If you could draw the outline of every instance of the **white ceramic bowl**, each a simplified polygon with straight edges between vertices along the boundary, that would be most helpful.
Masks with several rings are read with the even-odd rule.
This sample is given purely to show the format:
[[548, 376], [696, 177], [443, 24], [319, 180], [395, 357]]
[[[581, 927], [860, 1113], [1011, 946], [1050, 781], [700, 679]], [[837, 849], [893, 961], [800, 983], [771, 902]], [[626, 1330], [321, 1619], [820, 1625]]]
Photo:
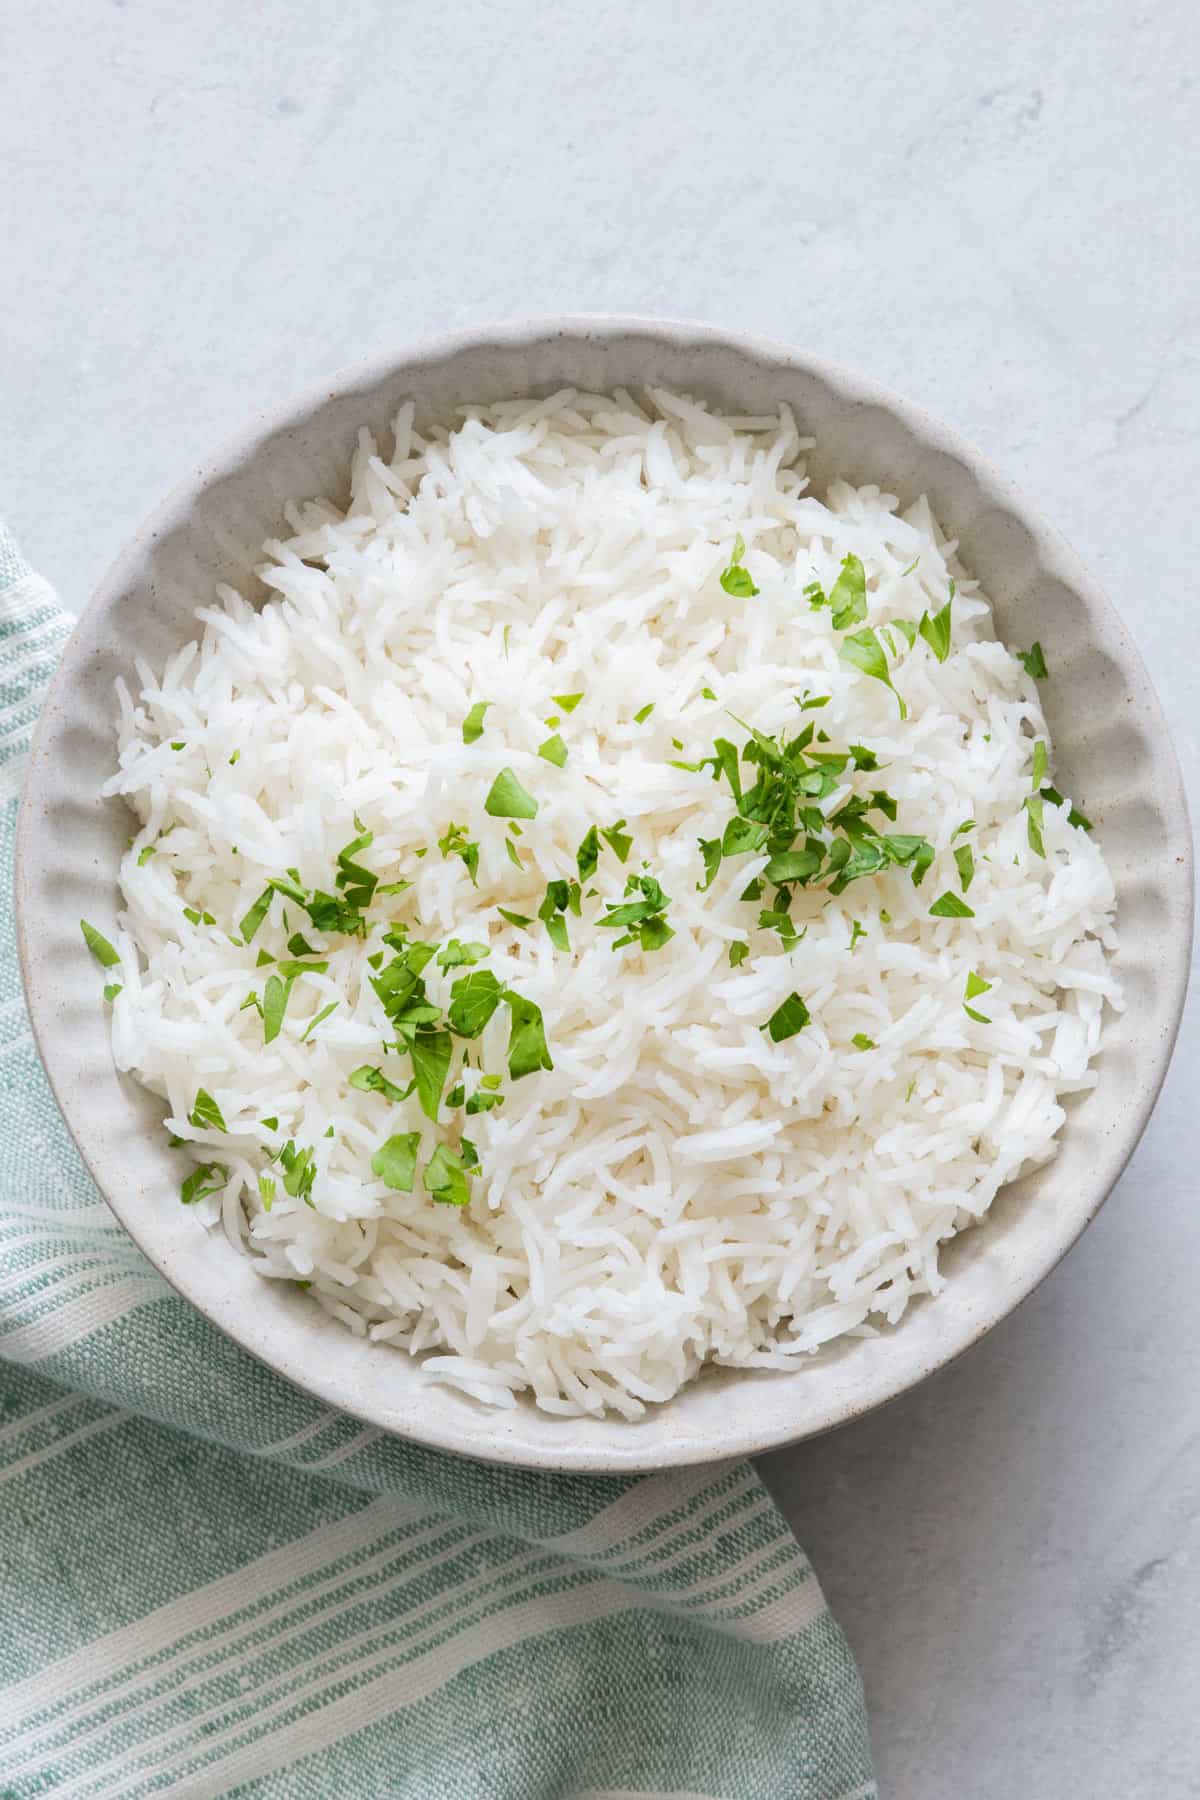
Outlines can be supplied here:
[[[667, 321], [591, 318], [538, 321], [448, 337], [359, 365], [253, 423], [159, 507], [103, 582], [72, 635], [41, 721], [29, 768], [17, 844], [18, 925], [25, 985], [37, 1041], [63, 1114], [98, 1185], [133, 1238], [178, 1291], [251, 1353], [330, 1404], [430, 1445], [505, 1462], [604, 1472], [647, 1470], [763, 1450], [827, 1430], [903, 1392], [977, 1341], [1035, 1287], [1081, 1233], [1120, 1174], [1147, 1120], [1167, 1067], [1184, 995], [1191, 929], [1191, 847], [1180, 774], [1150, 682], [1117, 614], [1066, 543], [975, 450], [919, 409], [859, 376], [783, 346]], [[1095, 1090], [1071, 1104], [1055, 1162], [1003, 1191], [984, 1222], [943, 1249], [947, 1291], [913, 1306], [896, 1330], [841, 1344], [786, 1374], [712, 1370], [640, 1422], [553, 1419], [528, 1404], [497, 1414], [424, 1380], [406, 1355], [363, 1343], [283, 1284], [267, 1282], [178, 1203], [178, 1173], [164, 1138], [159, 1101], [115, 1071], [94, 971], [77, 926], [82, 915], [107, 931], [116, 917], [116, 866], [130, 826], [124, 809], [97, 796], [113, 761], [113, 680], [139, 653], [155, 663], [193, 632], [192, 613], [221, 579], [254, 593], [252, 569], [288, 498], [345, 494], [351, 448], [362, 423], [381, 433], [406, 396], [428, 415], [463, 403], [578, 386], [594, 390], [649, 383], [687, 390], [736, 413], [762, 413], [783, 399], [818, 442], [808, 466], [817, 492], [835, 475], [878, 483], [907, 502], [923, 491], [997, 606], [999, 635], [1020, 645], [1041, 639], [1052, 667], [1042, 692], [1064, 783], [1094, 820], [1119, 891], [1120, 967], [1128, 1010], [1109, 1019]]]

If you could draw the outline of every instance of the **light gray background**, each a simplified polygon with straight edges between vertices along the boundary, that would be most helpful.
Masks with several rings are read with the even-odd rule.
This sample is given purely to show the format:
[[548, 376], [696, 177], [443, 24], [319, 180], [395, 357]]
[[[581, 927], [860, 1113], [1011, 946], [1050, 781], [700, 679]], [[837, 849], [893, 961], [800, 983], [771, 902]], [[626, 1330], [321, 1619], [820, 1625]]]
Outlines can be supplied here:
[[[1165, 703], [1189, 781], [1195, 780], [1200, 624], [1194, 577], [1200, 496], [1200, 180], [1196, 104], [1200, 26], [1190, 2], [933, 0], [747, 4], [390, 4], [383, 0], [0, 0], [0, 506], [32, 559], [75, 608], [152, 503], [246, 415], [352, 359], [445, 327], [535, 311], [639, 309], [771, 333], [862, 368], [946, 417], [1022, 483], [1092, 562], [1133, 627]], [[1195, 1725], [1200, 1658], [1200, 1397], [1198, 1393], [1197, 1030], [1189, 1025], [1149, 1133], [1100, 1221], [1037, 1296], [969, 1358], [882, 1415], [766, 1464], [766, 1473], [813, 1558], [864, 1669], [883, 1791], [893, 1800], [1173, 1796], [1200, 1794]]]

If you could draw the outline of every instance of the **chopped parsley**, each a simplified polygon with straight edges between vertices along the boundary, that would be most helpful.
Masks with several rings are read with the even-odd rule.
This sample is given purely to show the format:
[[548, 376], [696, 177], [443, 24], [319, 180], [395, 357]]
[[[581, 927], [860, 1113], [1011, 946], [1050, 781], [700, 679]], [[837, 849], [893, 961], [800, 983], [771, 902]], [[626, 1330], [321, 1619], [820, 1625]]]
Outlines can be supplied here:
[[964, 1009], [973, 1020], [983, 1023], [992, 1023], [990, 1019], [970, 1006], [968, 1002], [991, 990], [993, 984], [986, 981], [973, 971], [969, 971], [967, 976], [963, 1003]]
[[[489, 1112], [504, 1103], [505, 1096], [484, 1085], [466, 1100], [465, 1111], [469, 1117]], [[485, 1085], [489, 1080], [498, 1081], [498, 1077], [484, 1077]]]
[[829, 595], [828, 603], [832, 610], [832, 623], [835, 629], [843, 630], [853, 624], [861, 622], [867, 618], [866, 579], [863, 564], [855, 554], [849, 554], [843, 559], [839, 574]]
[[629, 875], [624, 890], [626, 896], [640, 893], [641, 899], [628, 899], [623, 903], [609, 909], [596, 923], [602, 928], [624, 928], [624, 934], [614, 942], [614, 951], [637, 939], [644, 952], [660, 948], [674, 936], [674, 930], [666, 923], [665, 910], [670, 900], [654, 877], [645, 875]]
[[575, 693], [551, 695], [553, 702], [564, 712], [571, 715], [584, 697], [583, 691]]
[[92, 955], [101, 966], [107, 968], [118, 966], [120, 962], [119, 954], [108, 940], [93, 926], [86, 920], [81, 919], [80, 924], [83, 937]]
[[958, 826], [953, 834], [954, 838], [960, 835], [975, 828], [976, 822], [974, 819], [967, 819]]
[[156, 847], [153, 845], [145, 845], [136, 859], [138, 867], [142, 867], [156, 854]]
[[599, 859], [599, 839], [597, 829], [593, 824], [581, 841], [576, 854], [576, 860], [580, 882], [587, 882], [597, 870]]
[[[373, 842], [373, 832], [360, 829], [360, 834], [337, 853], [335, 883], [342, 891], [342, 899], [346, 906], [358, 911], [371, 905], [378, 882], [378, 876], [355, 860], [360, 852], [370, 847]], [[317, 923], [310, 905], [308, 909], [313, 922]], [[333, 929], [344, 929], [340, 923]]]
[[283, 1181], [285, 1192], [293, 1198], [301, 1198], [311, 1206], [311, 1191], [314, 1184], [316, 1172], [314, 1150], [309, 1147], [298, 1147], [290, 1139], [279, 1153], [280, 1164], [284, 1172]]
[[532, 918], [524, 914], [498, 906], [497, 910], [501, 917], [514, 926], [521, 929], [527, 929], [533, 922]]
[[955, 592], [955, 585], [952, 580], [949, 585], [949, 596], [943, 608], [933, 615], [923, 611], [918, 628], [919, 634], [928, 645], [939, 663], [944, 663], [949, 655], [951, 638], [951, 620], [952, 604]]
[[327, 1005], [311, 1019], [302, 1033], [300, 1040], [302, 1042], [306, 1041], [320, 1024], [334, 1012], [340, 1003], [336, 1000]]
[[746, 551], [744, 539], [740, 533], [735, 538], [729, 563], [719, 578], [722, 589], [732, 597], [747, 598], [760, 593], [743, 561]]
[[537, 816], [538, 804], [522, 785], [512, 769], [507, 766], [497, 774], [485, 801], [485, 811], [489, 816], [506, 818], [531, 819]]
[[[711, 701], [716, 702], [718, 697], [713, 689], [709, 686], [703, 686], [700, 691], [701, 697]], [[680, 747], [677, 742], [675, 747]]]
[[1044, 858], [1046, 854], [1043, 835], [1044, 809], [1041, 793], [1028, 795], [1023, 803], [1027, 814], [1027, 836], [1030, 847], [1038, 855]]
[[547, 1047], [541, 1010], [534, 1002], [508, 991], [504, 996], [510, 1012], [510, 1035], [507, 1054], [510, 1078], [515, 1080], [540, 1070], [552, 1070], [554, 1066]]
[[861, 925], [857, 919], [852, 919], [852, 929], [848, 947], [852, 953], [855, 949], [859, 940], [867, 938], [869, 934]]
[[506, 837], [504, 840], [506, 853], [511, 863], [518, 869], [523, 871], [525, 866], [522, 854], [511, 837]]
[[436, 961], [438, 968], [446, 969], [463, 966], [472, 966], [484, 960], [488, 953], [488, 944], [476, 942], [462, 942], [452, 937], [445, 946], [437, 952]]
[[967, 892], [973, 879], [975, 871], [974, 855], [972, 849], [969, 845], [961, 845], [954, 850], [954, 859], [958, 870], [962, 891]]
[[803, 999], [793, 992], [782, 1002], [763, 1027], [774, 1042], [781, 1042], [797, 1034], [810, 1022], [810, 1013]]
[[740, 966], [748, 954], [749, 948], [748, 944], [742, 941], [738, 941], [730, 944], [728, 954], [728, 959], [731, 967], [735, 968]]
[[103, 994], [104, 1001], [111, 1003], [123, 990], [123, 985], [119, 983], [112, 983], [104, 985]]
[[453, 985], [447, 1015], [450, 1028], [456, 1035], [470, 1039], [479, 1036], [495, 1012], [506, 993], [505, 987], [490, 969], [476, 969], [461, 977]]
[[445, 832], [437, 841], [443, 860], [455, 854], [464, 862], [473, 885], [477, 885], [477, 875], [479, 860], [479, 843], [467, 840], [466, 827], [451, 823]]
[[950, 891], [946, 891], [929, 907], [929, 916], [940, 918], [973, 918], [975, 915], [972, 909], [957, 895]]
[[1035, 790], [1041, 788], [1048, 766], [1047, 750], [1045, 741], [1039, 738], [1034, 744], [1031, 780], [1031, 785]]
[[276, 1182], [274, 1178], [264, 1174], [259, 1174], [257, 1178], [258, 1191], [264, 1211], [270, 1212], [276, 1190]]
[[547, 934], [555, 948], [563, 952], [569, 952], [570, 945], [565, 913], [572, 897], [571, 890], [572, 884], [560, 879], [548, 882], [546, 895], [538, 911], [538, 918], [544, 922], [547, 928]]
[[470, 1187], [465, 1167], [461, 1156], [444, 1143], [439, 1143], [423, 1172], [422, 1181], [425, 1190], [433, 1200], [440, 1203], [464, 1206], [470, 1201]]
[[264, 1044], [270, 1044], [279, 1034], [292, 988], [294, 978], [289, 977], [286, 981], [273, 974], [267, 980], [263, 993], [262, 1010], [264, 1025]]
[[486, 711], [495, 703], [488, 701], [480, 701], [472, 704], [462, 724], [462, 740], [465, 745], [474, 744], [483, 734]]
[[394, 1134], [386, 1139], [372, 1157], [371, 1166], [373, 1173], [394, 1191], [412, 1193], [414, 1184], [417, 1152], [420, 1142], [420, 1132]]
[[877, 1047], [875, 1041], [862, 1032], [854, 1034], [851, 1041], [855, 1048], [861, 1051], [872, 1050]]
[[242, 918], [238, 928], [245, 944], [249, 944], [266, 918], [275, 890], [271, 884], [267, 887]]
[[436, 1122], [441, 1096], [447, 1079], [452, 1053], [452, 1041], [448, 1030], [417, 1029], [408, 1043], [415, 1078], [417, 1098], [427, 1117]]
[[880, 681], [896, 694], [901, 719], [907, 718], [907, 708], [903, 699], [894, 687], [884, 649], [876, 632], [869, 627], [847, 635], [839, 646], [839, 657], [870, 677]]
[[1015, 652], [1028, 675], [1035, 680], [1047, 679], [1048, 669], [1040, 642], [1036, 641], [1028, 652]]
[[219, 1192], [228, 1178], [227, 1167], [216, 1162], [207, 1162], [196, 1166], [181, 1183], [180, 1198], [183, 1204], [190, 1205]]
[[612, 849], [622, 864], [626, 863], [633, 841], [632, 837], [624, 832], [625, 820], [620, 818], [611, 828], [601, 828], [600, 835]]
[[655, 702], [650, 702], [645, 705], [634, 714], [634, 722], [639, 725], [645, 722], [650, 716], [654, 710], [655, 706]]
[[[537, 754], [548, 762], [559, 768], [565, 766], [568, 756], [567, 748], [561, 736], [554, 734], [545, 741], [538, 749]], [[525, 817], [532, 817], [533, 814], [523, 812], [514, 816]], [[513, 816], [506, 813], [500, 816]], [[533, 807], [536, 813], [536, 802]], [[488, 811], [494, 810], [489, 806]]]
[[411, 1083], [405, 1088], [401, 1088], [389, 1080], [378, 1067], [364, 1064], [355, 1069], [348, 1078], [349, 1085], [360, 1091], [373, 1091], [381, 1093], [385, 1098], [394, 1103], [400, 1103], [409, 1098], [415, 1087], [415, 1082]]
[[197, 1092], [193, 1108], [189, 1116], [189, 1124], [198, 1129], [212, 1128], [225, 1134], [228, 1129], [219, 1106], [207, 1090], [200, 1088]]

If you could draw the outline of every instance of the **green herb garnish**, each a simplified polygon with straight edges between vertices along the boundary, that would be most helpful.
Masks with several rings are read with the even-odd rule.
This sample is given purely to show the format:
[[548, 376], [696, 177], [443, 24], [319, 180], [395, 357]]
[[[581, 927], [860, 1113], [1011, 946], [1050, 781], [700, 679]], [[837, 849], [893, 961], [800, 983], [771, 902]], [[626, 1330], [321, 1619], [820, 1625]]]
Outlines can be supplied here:
[[183, 1204], [190, 1205], [219, 1192], [228, 1178], [228, 1171], [225, 1166], [215, 1162], [207, 1162], [196, 1166], [181, 1183], [180, 1198]]
[[464, 1206], [470, 1201], [470, 1186], [461, 1156], [444, 1143], [439, 1143], [423, 1172], [422, 1179], [424, 1189], [435, 1202]]
[[781, 1004], [771, 1016], [764, 1027], [774, 1042], [780, 1042], [796, 1034], [810, 1022], [810, 1013], [803, 999], [793, 991]]
[[588, 881], [597, 870], [599, 859], [599, 841], [597, 829], [593, 824], [581, 841], [576, 854], [577, 867], [581, 883]]
[[760, 591], [742, 562], [746, 552], [745, 540], [739, 532], [735, 539], [729, 563], [720, 576], [720, 585], [725, 592], [734, 597], [744, 598], [756, 596]]
[[264, 1211], [269, 1212], [276, 1193], [276, 1182], [274, 1178], [264, 1174], [258, 1174], [257, 1183], [259, 1195]]
[[634, 722], [640, 725], [647, 720], [654, 710], [655, 706], [655, 702], [650, 702], [645, 705], [634, 714]]
[[583, 691], [577, 693], [552, 695], [553, 702], [564, 712], [571, 715], [584, 697]]
[[1047, 679], [1048, 669], [1040, 642], [1035, 641], [1030, 650], [1026, 652], [1015, 652], [1028, 675], [1035, 680]]
[[511, 768], [505, 766], [496, 777], [485, 801], [485, 810], [489, 816], [506, 818], [529, 819], [536, 817], [538, 804], [522, 785]]
[[102, 967], [109, 968], [120, 964], [120, 956], [113, 946], [97, 929], [85, 920], [80, 920], [81, 931], [87, 945], [93, 956]]
[[136, 859], [138, 867], [142, 867], [156, 854], [156, 847], [153, 845], [145, 845]]
[[[554, 734], [543, 743], [537, 750], [538, 755], [555, 766], [560, 768], [564, 767], [568, 757], [567, 748], [561, 736]], [[514, 816], [533, 817], [532, 813], [522, 812]], [[488, 804], [487, 810], [492, 813], [494, 809]], [[501, 813], [500, 816], [513, 816], [507, 813]], [[536, 813], [536, 802], [533, 809]], [[532, 798], [526, 795], [527, 800]]]
[[507, 1056], [510, 1078], [515, 1080], [540, 1070], [552, 1070], [554, 1066], [547, 1047], [541, 1010], [534, 1002], [511, 992], [506, 992], [504, 997], [510, 1011], [510, 1033]]
[[1043, 835], [1044, 813], [1043, 801], [1040, 794], [1033, 794], [1026, 797], [1024, 804], [1027, 815], [1027, 834], [1029, 845], [1036, 854], [1044, 858], [1046, 854]]
[[478, 842], [466, 840], [466, 827], [451, 823], [444, 834], [437, 841], [443, 859], [453, 855], [459, 856], [463, 861], [473, 885], [477, 885], [477, 875], [480, 851]]
[[865, 620], [867, 616], [866, 579], [863, 564], [856, 555], [849, 554], [843, 559], [839, 574], [828, 598], [828, 603], [832, 609], [832, 623], [835, 629], [844, 630], [850, 625]]
[[245, 944], [249, 944], [262, 924], [268, 912], [275, 889], [269, 885], [242, 918], [239, 924], [239, 931]]
[[477, 741], [483, 735], [485, 714], [493, 703], [489, 701], [480, 701], [472, 704], [463, 722], [462, 729], [462, 739], [464, 744], [468, 745]]
[[855, 1033], [851, 1040], [854, 1047], [861, 1051], [865, 1051], [872, 1050], [877, 1047], [875, 1041], [863, 1033]]
[[105, 984], [103, 991], [103, 997], [105, 1001], [111, 1003], [123, 990], [123, 984], [117, 983]]
[[930, 907], [929, 916], [940, 918], [973, 918], [975, 915], [972, 909], [957, 895], [947, 890]]
[[923, 612], [918, 629], [920, 635], [929, 646], [939, 663], [945, 663], [949, 654], [951, 639], [951, 616], [955, 585], [952, 580], [949, 585], [949, 596], [943, 608], [933, 615]]
[[361, 1065], [352, 1072], [348, 1078], [349, 1085], [360, 1091], [373, 1091], [381, 1093], [385, 1098], [394, 1103], [401, 1103], [410, 1097], [415, 1088], [415, 1081], [402, 1088], [391, 1082], [377, 1066]]
[[992, 1023], [990, 1019], [967, 1004], [971, 1000], [991, 990], [993, 984], [985, 981], [972, 970], [967, 975], [963, 1005], [966, 1012], [973, 1020], [983, 1023]]
[[954, 858], [958, 871], [963, 893], [967, 892], [973, 879], [975, 868], [973, 851], [969, 845], [961, 845], [954, 850]]
[[626, 834], [623, 829], [626, 822], [623, 818], [610, 828], [601, 828], [600, 835], [610, 846], [622, 864], [626, 863], [633, 841], [632, 837]]
[[1031, 780], [1031, 785], [1035, 790], [1040, 789], [1047, 771], [1048, 759], [1045, 741], [1039, 738], [1034, 744]]
[[479, 1036], [495, 1012], [506, 993], [505, 987], [490, 969], [476, 969], [453, 984], [447, 1015], [450, 1027], [456, 1035], [470, 1039]]
[[880, 681], [896, 694], [901, 719], [907, 718], [907, 708], [903, 699], [894, 687], [885, 652], [876, 632], [870, 628], [848, 634], [839, 645], [839, 657], [865, 674]]
[[452, 1053], [452, 1040], [449, 1032], [442, 1030], [418, 1029], [412, 1036], [408, 1045], [413, 1065], [417, 1097], [422, 1109], [431, 1120], [436, 1121], [441, 1097], [447, 1079]]
[[276, 974], [267, 978], [263, 994], [262, 1011], [264, 1026], [264, 1044], [269, 1044], [279, 1035], [293, 984], [293, 977], [282, 981]]
[[413, 1192], [417, 1153], [420, 1142], [420, 1132], [389, 1135], [372, 1157], [371, 1166], [373, 1173], [391, 1189], [406, 1193]]
[[321, 1023], [335, 1011], [340, 1003], [336, 1000], [326, 1006], [311, 1019], [302, 1033], [300, 1040], [302, 1042], [306, 1041], [317, 1027]]
[[219, 1106], [207, 1090], [200, 1088], [197, 1092], [193, 1108], [189, 1116], [189, 1123], [197, 1129], [211, 1128], [224, 1133], [228, 1130]]

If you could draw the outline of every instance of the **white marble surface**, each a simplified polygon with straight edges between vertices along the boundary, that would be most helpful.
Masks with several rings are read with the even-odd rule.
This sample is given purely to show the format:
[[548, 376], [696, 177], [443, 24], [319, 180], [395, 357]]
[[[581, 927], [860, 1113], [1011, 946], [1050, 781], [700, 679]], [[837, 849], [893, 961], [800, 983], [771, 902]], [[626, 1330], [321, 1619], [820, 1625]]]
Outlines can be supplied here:
[[[0, 418], [0, 505], [37, 563], [76, 607], [144, 511], [242, 416], [356, 356], [446, 325], [558, 308], [657, 311], [771, 332], [867, 369], [958, 425], [1035, 494], [1096, 567], [1141, 641], [1194, 782], [1200, 681], [1194, 547], [1200, 471], [1200, 167], [1195, 119], [1200, 28], [1189, 0], [1066, 0], [1061, 7], [973, 0], [818, 7], [777, 0], [738, 7], [618, 0], [588, 8], [465, 0], [446, 6], [305, 0], [47, 0], [0, 7]], [[1200, 1399], [1197, 1386], [1197, 1030], [1191, 1023], [1144, 1144], [1099, 1222], [1041, 1293], [968, 1359], [886, 1413], [769, 1463], [767, 1473], [814, 1558], [862, 1663], [884, 1792], [894, 1800], [1200, 1794], [1195, 1697], [1200, 1668]]]

